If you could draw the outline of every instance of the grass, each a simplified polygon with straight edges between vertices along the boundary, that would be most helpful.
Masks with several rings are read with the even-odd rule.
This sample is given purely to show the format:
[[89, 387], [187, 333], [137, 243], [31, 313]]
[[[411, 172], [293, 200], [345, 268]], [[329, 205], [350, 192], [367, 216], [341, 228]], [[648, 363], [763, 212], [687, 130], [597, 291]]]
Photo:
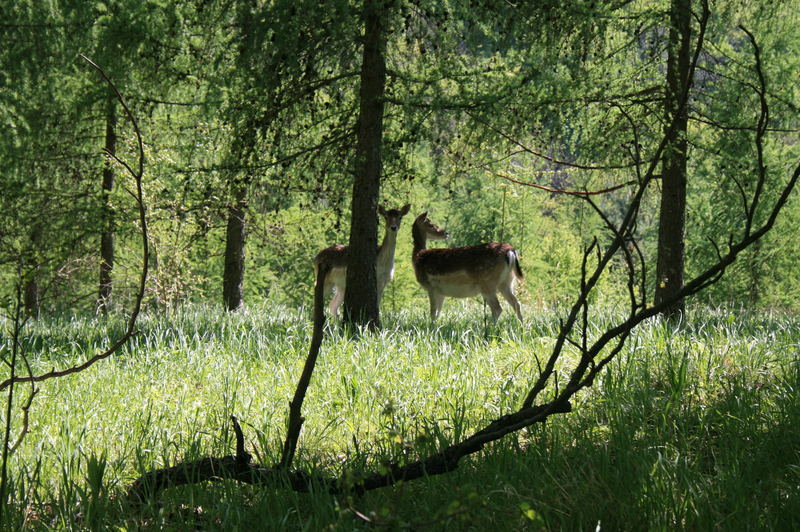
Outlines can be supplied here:
[[[124, 497], [126, 486], [144, 471], [203, 456], [232, 454], [234, 445], [229, 416], [233, 413], [243, 422], [248, 448], [259, 463], [271, 464], [278, 459], [288, 405], [308, 348], [311, 327], [305, 312], [277, 307], [254, 308], [232, 315], [205, 306], [189, 306], [166, 313], [144, 315], [140, 333], [123, 353], [83, 373], [42, 384], [31, 414], [30, 433], [13, 457], [10, 469], [14, 496], [3, 529], [166, 529], [347, 530], [378, 527], [440, 530], [673, 529], [797, 529], [800, 524], [800, 380], [798, 318], [788, 315], [755, 315], [721, 309], [694, 309], [683, 327], [654, 321], [644, 324], [591, 390], [581, 393], [573, 412], [490, 445], [484, 452], [464, 460], [457, 471], [353, 497], [335, 497], [324, 493], [298, 494], [274, 487], [258, 488], [225, 481], [171, 489], [153, 501], [135, 505]], [[558, 312], [528, 312], [524, 328], [506, 315], [497, 327], [487, 326], [476, 304], [452, 305], [437, 326], [430, 326], [422, 310], [385, 315], [383, 331], [354, 338], [334, 327], [327, 334], [304, 408], [305, 421], [296, 465], [331, 475], [382, 468], [386, 462], [424, 456], [518, 407], [536, 375], [536, 357], [546, 358], [556, 336]], [[25, 331], [29, 358], [38, 370], [63, 367], [91, 354], [123, 325], [97, 318], [64, 317], [40, 320]], [[599, 331], [615, 316], [607, 311], [591, 325]]]

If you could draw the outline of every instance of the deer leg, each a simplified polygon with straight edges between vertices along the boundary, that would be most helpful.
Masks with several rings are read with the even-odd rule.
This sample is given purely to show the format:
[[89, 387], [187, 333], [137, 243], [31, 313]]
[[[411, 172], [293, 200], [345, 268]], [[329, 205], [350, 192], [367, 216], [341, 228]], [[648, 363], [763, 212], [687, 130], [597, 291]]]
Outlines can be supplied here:
[[330, 312], [334, 317], [338, 317], [338, 310], [342, 303], [344, 299], [345, 291], [344, 287], [335, 286], [334, 288], [335, 294], [331, 301], [329, 305]]
[[378, 306], [380, 307], [382, 300], [383, 294], [388, 283], [388, 280], [382, 282], [381, 279], [378, 279], [377, 288], [377, 292]]
[[439, 314], [444, 300], [444, 296], [438, 293], [428, 292], [429, 299], [430, 303], [430, 309], [431, 321], [435, 322]]
[[484, 293], [483, 295], [484, 299], [489, 306], [492, 312], [492, 319], [496, 322], [502, 311], [499, 301], [495, 293]]
[[521, 324], [523, 320], [521, 310], [521, 306], [513, 291], [513, 289], [510, 285], [508, 286], [501, 286], [500, 291], [503, 296], [513, 308]]

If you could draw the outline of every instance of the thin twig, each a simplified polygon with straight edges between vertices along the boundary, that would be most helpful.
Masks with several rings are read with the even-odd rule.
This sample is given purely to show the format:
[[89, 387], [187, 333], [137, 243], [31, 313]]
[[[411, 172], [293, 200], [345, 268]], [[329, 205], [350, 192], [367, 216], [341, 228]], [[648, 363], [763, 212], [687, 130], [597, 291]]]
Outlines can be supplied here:
[[491, 174], [513, 183], [542, 190], [547, 192], [575, 196], [589, 196], [605, 194], [630, 186], [635, 185], [637, 181], [630, 181], [607, 188], [595, 190], [572, 190], [560, 189], [523, 181], [513, 178], [509, 176], [493, 170], [487, 166], [478, 163], [476, 166], [485, 170]]
[[286, 470], [291, 466], [296, 450], [304, 418], [302, 416], [302, 407], [318, 357], [321, 345], [325, 323], [324, 304], [324, 292], [325, 278], [330, 269], [330, 265], [323, 262], [318, 265], [317, 276], [314, 297], [314, 321], [312, 339], [309, 353], [306, 359], [303, 371], [297, 385], [294, 396], [290, 404], [287, 434], [279, 467]]

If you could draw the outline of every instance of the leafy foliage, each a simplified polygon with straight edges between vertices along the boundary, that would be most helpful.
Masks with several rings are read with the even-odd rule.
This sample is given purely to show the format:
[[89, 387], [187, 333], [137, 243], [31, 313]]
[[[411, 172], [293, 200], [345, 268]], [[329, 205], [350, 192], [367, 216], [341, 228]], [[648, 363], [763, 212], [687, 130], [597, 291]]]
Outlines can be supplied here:
[[[155, 258], [151, 299], [159, 305], [216, 297], [221, 281], [227, 209], [241, 184], [246, 185], [250, 235], [245, 288], [248, 300], [309, 304], [312, 279], [309, 258], [326, 245], [346, 242], [354, 139], [359, 5], [339, 2], [256, 2], [181, 4], [151, 2], [15, 3], [7, 27], [15, 45], [3, 51], [0, 117], [10, 133], [2, 147], [3, 239], [5, 250], [0, 275], [9, 280], [16, 276], [15, 256], [27, 249], [31, 270], [51, 279], [57, 271], [63, 288], [51, 291], [48, 308], [82, 308], [93, 299], [74, 300], [65, 294], [91, 294], [96, 288], [96, 239], [101, 213], [100, 178], [104, 96], [72, 58], [79, 50], [96, 56], [144, 115], [143, 127], [153, 172], [147, 184]], [[530, 4], [402, 1], [390, 25], [384, 156], [383, 204], [411, 203], [415, 212], [427, 210], [454, 235], [453, 246], [502, 238], [522, 251], [523, 266], [530, 265], [529, 299], [549, 304], [567, 295], [577, 274], [580, 246], [589, 241], [601, 222], [568, 197], [513, 185], [499, 175], [558, 189], [600, 189], [635, 180], [633, 126], [643, 161], [662, 131], [659, 97], [663, 76], [664, 2], [583, 2]], [[771, 126], [778, 131], [767, 149], [775, 176], [784, 172], [781, 162], [796, 158], [796, 54], [787, 53], [798, 39], [792, 6], [740, 2], [717, 7], [691, 106], [690, 213], [687, 248], [689, 273], [703, 267], [728, 236], [719, 231], [736, 210], [739, 194], [731, 173], [752, 162], [752, 131], [740, 128], [747, 113], [756, 113], [757, 97], [747, 82], [752, 60], [736, 24], [743, 23], [760, 35], [773, 107]], [[796, 306], [789, 294], [795, 251], [787, 222], [757, 249], [753, 258], [706, 294], [708, 303], [748, 298], [766, 305]], [[394, 308], [416, 291], [408, 266], [407, 233], [401, 234]], [[656, 198], [646, 198], [637, 232], [647, 256], [655, 257]], [[135, 228], [123, 222], [118, 228], [120, 260], [113, 276], [122, 281], [132, 275], [124, 259]], [[620, 212], [627, 199], [625, 188], [598, 199], [605, 210]], [[127, 198], [123, 182], [111, 199], [124, 220]], [[31, 244], [37, 212], [52, 212]], [[122, 130], [122, 150], [128, 149], [129, 133]], [[792, 201], [786, 220], [798, 209]]]

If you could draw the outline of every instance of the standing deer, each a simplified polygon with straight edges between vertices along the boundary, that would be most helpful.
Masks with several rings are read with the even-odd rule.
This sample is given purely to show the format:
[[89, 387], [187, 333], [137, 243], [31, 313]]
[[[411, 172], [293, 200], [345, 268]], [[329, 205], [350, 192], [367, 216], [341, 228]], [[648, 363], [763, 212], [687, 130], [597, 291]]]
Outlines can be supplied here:
[[497, 295], [498, 290], [513, 308], [518, 318], [522, 322], [521, 308], [513, 290], [515, 281], [523, 277], [516, 250], [510, 244], [492, 242], [479, 245], [456, 248], [426, 249], [427, 239], [442, 240], [448, 238], [448, 233], [431, 222], [426, 212], [417, 217], [412, 226], [413, 244], [412, 260], [417, 280], [428, 293], [432, 321], [436, 321], [445, 297], [465, 298], [481, 294], [490, 308], [495, 322], [502, 311]]
[[[376, 264], [377, 289], [379, 306], [384, 291], [389, 281], [393, 278], [394, 270], [394, 258], [398, 231], [401, 223], [402, 217], [408, 213], [411, 205], [407, 204], [400, 209], [391, 209], [387, 211], [380, 205], [378, 211], [385, 221], [385, 236], [377, 251]], [[333, 245], [319, 252], [314, 259], [315, 265], [315, 275], [322, 263], [329, 265], [330, 269], [324, 280], [324, 288], [326, 295], [333, 291], [336, 292], [329, 305], [330, 311], [334, 316], [338, 316], [338, 310], [344, 299], [345, 292], [348, 260], [348, 245]]]

